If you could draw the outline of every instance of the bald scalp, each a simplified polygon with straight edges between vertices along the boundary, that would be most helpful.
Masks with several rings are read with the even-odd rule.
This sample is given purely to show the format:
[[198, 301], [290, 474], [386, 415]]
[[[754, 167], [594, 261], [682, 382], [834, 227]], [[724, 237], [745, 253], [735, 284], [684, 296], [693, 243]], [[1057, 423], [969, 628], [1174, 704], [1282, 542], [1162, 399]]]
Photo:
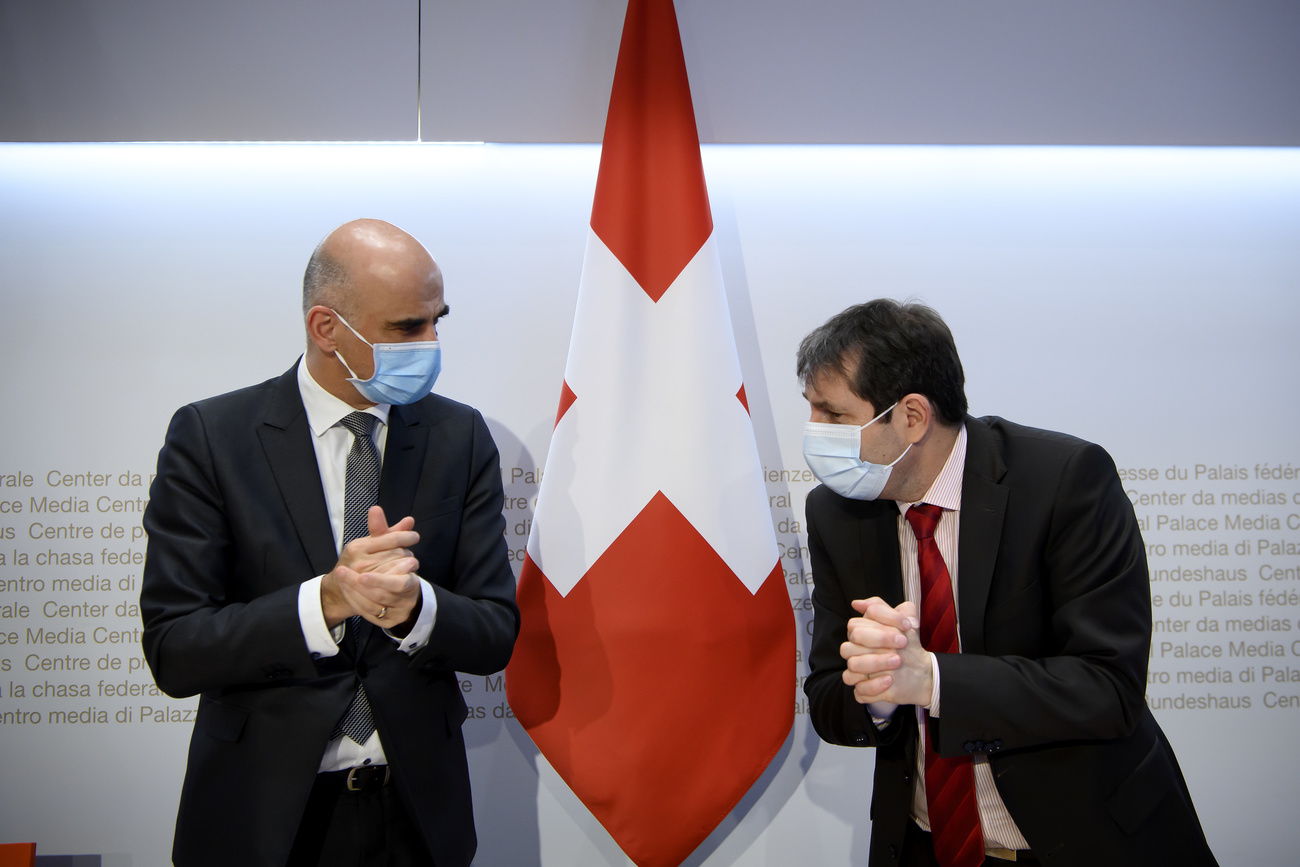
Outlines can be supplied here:
[[410, 234], [388, 222], [375, 219], [359, 219], [341, 225], [324, 238], [313, 251], [304, 273], [302, 302], [304, 315], [313, 307], [318, 305], [332, 308], [348, 318], [355, 314], [355, 289], [357, 280], [366, 275], [382, 277], [407, 269], [432, 275], [438, 273], [437, 265], [424, 247]]

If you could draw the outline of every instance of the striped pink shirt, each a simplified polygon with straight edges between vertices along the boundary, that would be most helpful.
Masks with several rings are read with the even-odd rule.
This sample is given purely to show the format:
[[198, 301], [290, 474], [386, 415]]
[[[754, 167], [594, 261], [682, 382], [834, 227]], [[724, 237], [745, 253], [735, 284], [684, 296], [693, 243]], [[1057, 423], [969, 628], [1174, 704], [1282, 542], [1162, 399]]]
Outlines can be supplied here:
[[[947, 462], [920, 502], [939, 506], [945, 510], [937, 525], [935, 539], [949, 571], [954, 595], [958, 600], [958, 546], [962, 484], [968, 432], [963, 424]], [[974, 774], [980, 819], [986, 847], [1029, 849], [1028, 845], [1006, 808], [994, 784], [992, 773], [985, 754], [977, 752], [974, 756]], [[913, 601], [920, 610], [920, 578], [916, 538], [903, 515], [912, 504], [899, 502], [898, 534], [906, 600]], [[917, 753], [916, 785], [914, 789], [912, 813], [921, 828], [930, 830], [924, 782], [924, 737], [920, 737]], [[933, 663], [934, 683], [930, 713], [936, 717], [940, 715], [940, 688], [938, 665]], [[922, 732], [924, 723], [924, 709], [916, 708]], [[960, 602], [957, 606], [958, 628], [960, 641]]]

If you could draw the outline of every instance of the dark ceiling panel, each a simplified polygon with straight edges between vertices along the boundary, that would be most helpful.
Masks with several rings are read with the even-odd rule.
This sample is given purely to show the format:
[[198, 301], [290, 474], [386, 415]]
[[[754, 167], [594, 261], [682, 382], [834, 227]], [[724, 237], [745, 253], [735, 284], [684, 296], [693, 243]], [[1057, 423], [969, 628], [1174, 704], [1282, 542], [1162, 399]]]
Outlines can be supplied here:
[[974, 0], [816, 0], [795, 4], [782, 0], [709, 0], [678, 4], [703, 137], [713, 141], [774, 142], [1245, 145], [1300, 145], [1300, 5], [1291, 0]]
[[464, 141], [588, 142], [601, 140], [626, 5], [622, 0], [557, 0], [539, 3], [519, 0], [480, 0], [470, 3], [447, 0], [425, 0], [423, 18], [422, 136], [425, 140]]
[[[833, 0], [678, 0], [677, 7], [702, 140], [709, 142], [1300, 145], [1300, 3], [1288, 0]], [[424, 0], [425, 139], [504, 141], [599, 141], [625, 5], [621, 0], [482, 0], [476, 3]]]
[[417, 0], [358, 2], [351, 0], [226, 0], [211, 3], [141, 0], [5, 0], [0, 5], [0, 138], [12, 141], [230, 140], [413, 140], [416, 134]]
[[[702, 141], [710, 142], [1300, 145], [1300, 3], [1291, 0], [747, 0], [677, 0]], [[417, 76], [422, 65], [421, 136], [426, 141], [577, 142], [600, 141], [626, 0], [422, 0], [383, 0], [227, 0], [218, 4], [163, 0], [3, 0], [0, 4], [0, 139], [21, 141], [168, 140], [413, 140], [416, 136]]]

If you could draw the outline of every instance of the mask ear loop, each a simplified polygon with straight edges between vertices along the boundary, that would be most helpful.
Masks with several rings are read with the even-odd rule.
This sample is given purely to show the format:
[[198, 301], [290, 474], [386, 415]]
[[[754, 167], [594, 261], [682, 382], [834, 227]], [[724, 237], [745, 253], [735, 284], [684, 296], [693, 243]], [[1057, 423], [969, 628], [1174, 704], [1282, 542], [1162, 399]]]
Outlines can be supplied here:
[[[336, 311], [330, 308], [332, 313], [360, 340], [367, 345], [371, 347], [373, 353], [373, 345], [361, 335]], [[363, 381], [355, 373], [336, 347], [334, 355], [343, 365], [348, 372], [351, 378], [359, 382]]]
[[[858, 428], [859, 433], [867, 427], [873, 424], [896, 407], [899, 403], [897, 400], [893, 405], [883, 411], [870, 421], [862, 426]], [[884, 466], [892, 469], [910, 450], [914, 443], [909, 443], [903, 452], [892, 462]]]
[[898, 400], [895, 403], [880, 413], [868, 422], [858, 428], [859, 432], [860, 431], [873, 424], [894, 409], [898, 404]]
[[334, 355], [343, 365], [349, 374], [349, 377], [353, 380], [360, 381], [355, 373], [343, 358], [340, 352], [336, 348]]
[[897, 464], [910, 450], [914, 443], [909, 443], [902, 454], [892, 462], [885, 466], [891, 468]]

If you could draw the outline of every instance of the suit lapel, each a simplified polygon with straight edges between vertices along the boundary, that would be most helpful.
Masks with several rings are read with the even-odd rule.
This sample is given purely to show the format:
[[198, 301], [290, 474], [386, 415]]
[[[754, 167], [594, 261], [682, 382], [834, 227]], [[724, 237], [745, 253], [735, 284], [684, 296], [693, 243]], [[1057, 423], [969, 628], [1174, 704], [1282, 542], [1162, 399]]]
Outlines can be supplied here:
[[296, 530], [298, 538], [315, 574], [324, 574], [333, 568], [337, 559], [336, 550], [310, 430], [297, 383], [296, 364], [276, 382], [275, 398], [257, 428], [258, 437], [285, 507]]
[[900, 605], [905, 599], [898, 536], [898, 510], [894, 501], [880, 501], [869, 508], [875, 513], [858, 522], [864, 567], [863, 575], [869, 574], [867, 569], [876, 570], [883, 569], [884, 573], [880, 580], [871, 586], [869, 596], [877, 592], [886, 603], [892, 606]]
[[1009, 491], [999, 483], [1006, 471], [998, 451], [993, 433], [984, 423], [972, 418], [966, 418], [968, 444], [962, 484], [962, 500], [958, 549], [958, 594], [960, 598], [961, 639], [963, 652], [983, 653], [985, 648], [984, 622]]
[[390, 523], [412, 514], [415, 496], [423, 469], [430, 429], [414, 406], [393, 406], [390, 411], [378, 498]]

